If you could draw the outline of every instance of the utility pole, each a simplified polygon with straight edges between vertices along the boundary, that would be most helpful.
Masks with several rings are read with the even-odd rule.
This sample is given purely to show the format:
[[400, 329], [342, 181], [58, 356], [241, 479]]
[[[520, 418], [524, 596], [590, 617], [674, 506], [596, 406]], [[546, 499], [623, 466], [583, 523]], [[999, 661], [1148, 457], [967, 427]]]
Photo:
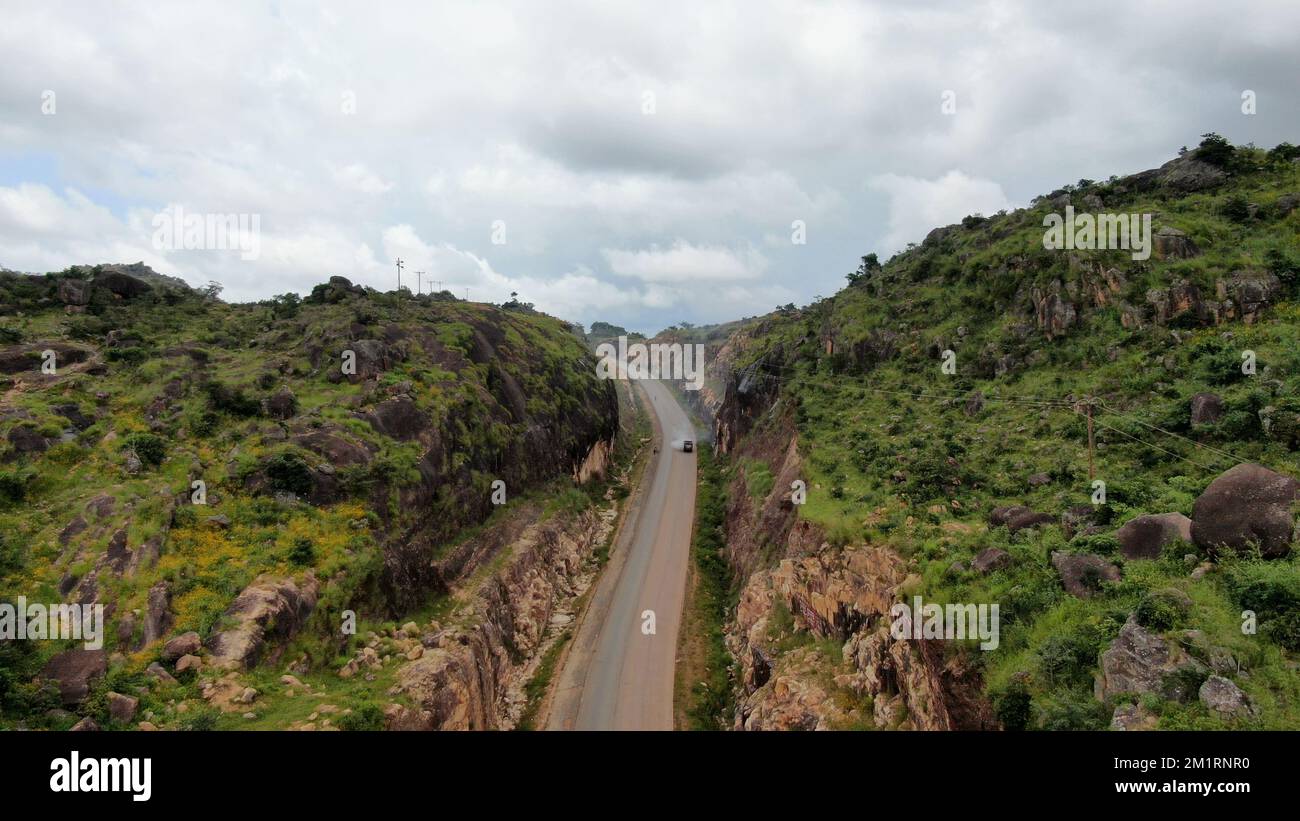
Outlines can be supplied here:
[[401, 282], [400, 278], [402, 269], [404, 264], [400, 257], [396, 260], [397, 274], [397, 290], [400, 294], [401, 286]]
[[1095, 465], [1094, 450], [1095, 452], [1093, 417], [1093, 402], [1091, 397], [1089, 397], [1086, 404], [1089, 459], [1089, 478], [1090, 484], [1095, 478]]
[[425, 273], [424, 271], [417, 271], [417, 296], [422, 292], [422, 283], [423, 277]]

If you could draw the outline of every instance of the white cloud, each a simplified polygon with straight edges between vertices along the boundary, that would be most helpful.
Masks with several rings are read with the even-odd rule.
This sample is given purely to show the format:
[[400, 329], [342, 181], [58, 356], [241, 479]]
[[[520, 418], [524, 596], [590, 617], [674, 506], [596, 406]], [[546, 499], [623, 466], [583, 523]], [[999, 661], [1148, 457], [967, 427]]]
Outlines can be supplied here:
[[356, 163], [340, 168], [335, 168], [333, 174], [335, 182], [345, 189], [367, 194], [381, 194], [393, 189], [393, 184], [384, 180], [360, 163]]
[[683, 240], [677, 240], [670, 248], [662, 249], [658, 246], [632, 251], [606, 248], [602, 252], [614, 274], [656, 283], [673, 283], [748, 280], [760, 276], [767, 265], [767, 260], [761, 253], [751, 248], [739, 252], [720, 247], [695, 246]]
[[1014, 208], [999, 184], [993, 181], [973, 178], [959, 171], [953, 170], [933, 180], [890, 174], [875, 176], [868, 185], [886, 194], [889, 200], [888, 229], [882, 244], [890, 251], [897, 251], [909, 242], [919, 242], [933, 228], [958, 222], [965, 216], [977, 213], [988, 215], [1000, 210]]

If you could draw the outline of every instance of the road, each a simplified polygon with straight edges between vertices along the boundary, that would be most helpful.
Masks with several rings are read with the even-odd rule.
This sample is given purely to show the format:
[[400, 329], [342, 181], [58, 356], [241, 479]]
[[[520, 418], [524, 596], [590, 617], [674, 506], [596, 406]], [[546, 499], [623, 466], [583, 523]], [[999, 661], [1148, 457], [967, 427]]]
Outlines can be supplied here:
[[[689, 418], [670, 391], [658, 381], [643, 380], [638, 383], [650, 399], [658, 452], [647, 466], [639, 494], [632, 497], [624, 525], [577, 632], [560, 675], [547, 729], [610, 730], [671, 730], [673, 726], [673, 695], [677, 640], [685, 594], [696, 493], [696, 454], [681, 452], [682, 439], [697, 439]], [[645, 610], [654, 613], [654, 634], [645, 634]]]

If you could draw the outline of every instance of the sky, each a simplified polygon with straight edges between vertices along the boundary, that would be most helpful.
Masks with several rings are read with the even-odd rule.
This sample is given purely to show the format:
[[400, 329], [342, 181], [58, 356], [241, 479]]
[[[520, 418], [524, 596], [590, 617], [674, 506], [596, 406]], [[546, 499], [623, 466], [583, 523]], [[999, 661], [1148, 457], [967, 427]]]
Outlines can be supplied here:
[[[685, 320], [699, 325], [754, 315], [837, 292], [864, 253], [887, 256], [968, 214], [1014, 208], [1064, 184], [1154, 168], [1209, 131], [1265, 147], [1300, 140], [1300, 2], [1111, 2], [739, 2], [383, 2], [61, 3], [7, 3], [0, 28], [0, 267], [29, 272], [57, 271], [74, 264], [143, 262], [198, 286], [217, 280], [231, 302], [304, 292], [335, 274], [384, 290], [396, 288], [400, 257], [403, 285], [428, 291], [431, 282], [475, 300], [519, 299], [573, 322], [608, 321], [648, 333]], [[196, 216], [242, 215], [246, 232], [187, 244], [157, 220], [177, 209]], [[1255, 113], [1242, 111], [1249, 90]]]

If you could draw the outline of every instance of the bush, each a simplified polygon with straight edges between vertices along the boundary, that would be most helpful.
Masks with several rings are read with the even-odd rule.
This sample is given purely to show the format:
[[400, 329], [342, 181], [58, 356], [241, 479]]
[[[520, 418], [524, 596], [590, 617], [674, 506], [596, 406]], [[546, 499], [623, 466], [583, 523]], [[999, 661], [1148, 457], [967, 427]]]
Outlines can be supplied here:
[[26, 496], [27, 485], [33, 476], [31, 472], [15, 471], [0, 472], [0, 505], [16, 504], [22, 502]]
[[1004, 691], [993, 695], [994, 709], [998, 719], [1006, 730], [1023, 730], [1028, 727], [1031, 711], [1031, 698], [1023, 684], [1013, 683]]
[[261, 411], [261, 403], [256, 399], [245, 395], [242, 389], [236, 387], [228, 386], [216, 381], [210, 381], [204, 384], [203, 389], [215, 410], [229, 413], [239, 417], [248, 417], [257, 416]]
[[316, 555], [315, 548], [312, 540], [304, 536], [300, 536], [295, 538], [288, 555], [289, 562], [297, 566], [310, 566], [315, 563]]
[[1147, 628], [1158, 631], [1173, 629], [1184, 622], [1189, 612], [1189, 601], [1185, 594], [1173, 589], [1163, 589], [1149, 592], [1143, 596], [1136, 609], [1135, 613], [1138, 623]]
[[127, 448], [135, 452], [136, 456], [147, 466], [156, 466], [160, 464], [165, 456], [166, 448], [164, 441], [159, 437], [150, 433], [136, 433], [127, 438], [125, 444]]
[[307, 495], [313, 487], [313, 483], [309, 466], [301, 456], [291, 451], [274, 455], [267, 463], [265, 472], [273, 490], [294, 493], [298, 495]]
[[352, 708], [352, 712], [342, 715], [339, 719], [337, 725], [342, 731], [376, 731], [384, 729], [384, 717], [382, 709], [375, 702], [364, 702]]

